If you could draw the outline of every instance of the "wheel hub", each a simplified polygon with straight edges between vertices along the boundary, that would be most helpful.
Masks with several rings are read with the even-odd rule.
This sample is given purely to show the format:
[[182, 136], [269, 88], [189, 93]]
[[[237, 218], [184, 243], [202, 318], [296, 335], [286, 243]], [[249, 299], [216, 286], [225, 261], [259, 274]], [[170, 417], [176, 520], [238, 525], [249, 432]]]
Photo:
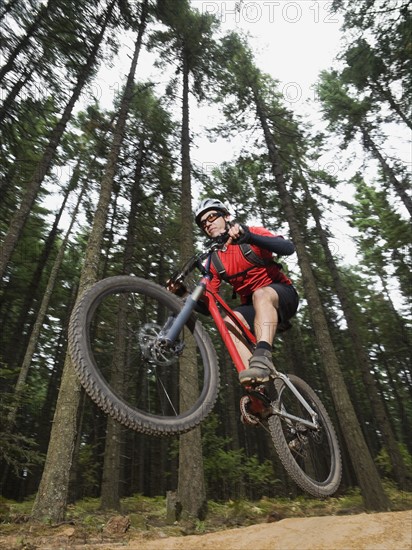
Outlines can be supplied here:
[[145, 359], [154, 364], [160, 366], [167, 366], [176, 363], [183, 350], [184, 345], [181, 341], [177, 341], [169, 345], [162, 337], [164, 334], [164, 327], [154, 323], [147, 323], [142, 326], [137, 335], [138, 341]]

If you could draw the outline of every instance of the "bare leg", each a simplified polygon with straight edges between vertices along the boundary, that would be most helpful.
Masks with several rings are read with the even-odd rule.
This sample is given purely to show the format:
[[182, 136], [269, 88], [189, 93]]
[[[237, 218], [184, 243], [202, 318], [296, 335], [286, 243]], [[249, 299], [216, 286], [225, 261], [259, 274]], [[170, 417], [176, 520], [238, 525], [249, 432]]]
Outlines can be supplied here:
[[[272, 361], [272, 354], [271, 347], [276, 333], [278, 322], [278, 317], [277, 308], [279, 304], [279, 297], [276, 291], [270, 287], [264, 287], [254, 292], [253, 297], [253, 304], [255, 311], [255, 317], [254, 326], [257, 339], [257, 347], [249, 361], [249, 368], [239, 373], [239, 379], [242, 384], [254, 384], [267, 382], [276, 371]], [[261, 347], [258, 343], [262, 343]]]
[[260, 341], [264, 341], [272, 345], [276, 333], [278, 322], [278, 317], [277, 308], [279, 304], [279, 298], [277, 293], [272, 287], [265, 287], [255, 291], [253, 295], [253, 305], [256, 313], [254, 323], [255, 334], [258, 342]]
[[[252, 354], [238, 328], [235, 324], [229, 317], [225, 317], [225, 323], [229, 331], [230, 336], [233, 341], [240, 356], [245, 367], [247, 368], [249, 360]], [[250, 328], [244, 317], [239, 313], [235, 312], [236, 316], [249, 328]]]

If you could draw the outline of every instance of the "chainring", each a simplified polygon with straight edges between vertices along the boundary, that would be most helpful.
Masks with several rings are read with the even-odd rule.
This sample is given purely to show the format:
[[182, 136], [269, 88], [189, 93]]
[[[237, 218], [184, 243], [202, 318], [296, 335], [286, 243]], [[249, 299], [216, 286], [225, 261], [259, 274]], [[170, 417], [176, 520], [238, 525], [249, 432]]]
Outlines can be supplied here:
[[251, 425], [256, 426], [260, 423], [260, 419], [248, 411], [248, 405], [250, 404], [251, 400], [251, 398], [247, 395], [241, 396], [240, 403], [241, 419], [242, 423]]

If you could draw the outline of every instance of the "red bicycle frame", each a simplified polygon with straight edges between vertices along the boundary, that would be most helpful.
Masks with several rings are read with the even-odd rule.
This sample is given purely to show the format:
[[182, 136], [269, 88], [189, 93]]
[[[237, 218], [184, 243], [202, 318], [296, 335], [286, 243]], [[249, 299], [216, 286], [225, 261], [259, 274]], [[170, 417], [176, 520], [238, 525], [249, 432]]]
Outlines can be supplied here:
[[[175, 341], [183, 327], [196, 307], [199, 300], [203, 301], [214, 321], [223, 341], [238, 372], [246, 369], [234, 342], [231, 336], [217, 304], [224, 310], [245, 338], [247, 346], [252, 353], [256, 345], [256, 338], [249, 328], [237, 317], [235, 313], [218, 293], [211, 291], [208, 285], [211, 279], [210, 269], [211, 255], [209, 253], [206, 268], [202, 270], [203, 275], [193, 291], [187, 299], [184, 306], [162, 340], [170, 343]], [[192, 269], [198, 262], [195, 262], [191, 264]]]
[[[238, 372], [246, 369], [246, 368], [235, 345], [217, 304], [218, 303], [241, 331], [248, 343], [251, 350], [251, 352], [256, 344], [256, 337], [236, 315], [233, 311], [219, 294], [213, 292], [206, 288], [203, 298], [204, 302], [214, 321], [223, 341]], [[205, 277], [204, 284], [209, 280]]]

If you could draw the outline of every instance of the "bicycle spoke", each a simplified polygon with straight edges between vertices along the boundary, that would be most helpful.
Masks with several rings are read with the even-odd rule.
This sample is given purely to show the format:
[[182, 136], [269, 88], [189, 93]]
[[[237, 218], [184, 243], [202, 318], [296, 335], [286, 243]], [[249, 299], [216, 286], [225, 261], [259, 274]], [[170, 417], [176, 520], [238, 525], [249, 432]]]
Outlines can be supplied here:
[[[291, 376], [296, 393], [285, 382], [279, 388], [279, 397], [274, 407], [277, 414], [269, 418], [268, 423], [274, 445], [281, 459], [284, 466], [296, 483], [309, 493], [316, 496], [326, 496], [332, 494], [339, 485], [341, 474], [340, 452], [335, 433], [329, 418], [320, 400], [307, 384], [298, 378]], [[313, 427], [313, 418], [314, 414], [317, 427]], [[303, 399], [303, 405], [299, 400], [299, 396]]]
[[119, 276], [100, 281], [86, 293], [73, 315], [70, 328], [71, 348], [77, 371], [84, 386], [93, 399], [107, 412], [123, 423], [148, 433], [182, 433], [198, 424], [212, 408], [216, 398], [218, 386], [218, 372], [215, 353], [210, 341], [193, 317], [188, 319], [180, 335], [173, 342], [165, 341], [164, 336], [172, 325], [183, 304], [164, 289], [153, 283], [136, 278]]

